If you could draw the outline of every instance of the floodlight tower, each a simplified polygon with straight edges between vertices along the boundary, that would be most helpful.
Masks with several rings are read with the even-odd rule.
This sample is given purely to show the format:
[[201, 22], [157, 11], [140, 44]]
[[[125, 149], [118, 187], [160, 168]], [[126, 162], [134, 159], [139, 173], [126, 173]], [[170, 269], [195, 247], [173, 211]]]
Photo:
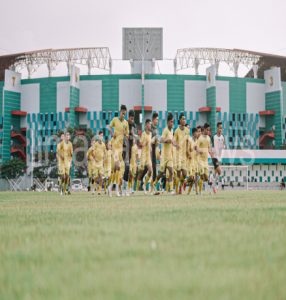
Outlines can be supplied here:
[[131, 74], [141, 74], [141, 96], [142, 118], [142, 124], [144, 121], [144, 96], [145, 74], [155, 74], [155, 61], [163, 59], [163, 28], [123, 28], [123, 60], [129, 60], [131, 65]]

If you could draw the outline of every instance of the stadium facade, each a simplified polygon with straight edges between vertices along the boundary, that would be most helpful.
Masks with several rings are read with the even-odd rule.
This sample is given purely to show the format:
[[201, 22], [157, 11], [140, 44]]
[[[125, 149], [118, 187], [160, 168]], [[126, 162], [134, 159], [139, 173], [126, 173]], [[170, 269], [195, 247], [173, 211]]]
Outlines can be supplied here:
[[[70, 76], [22, 79], [21, 74], [10, 69], [5, 71], [4, 81], [0, 81], [0, 163], [15, 157], [19, 157], [27, 161], [27, 166], [31, 166], [33, 153], [47, 151], [56, 153], [57, 133], [70, 127], [83, 133], [89, 128], [96, 134], [101, 128], [108, 137], [107, 126], [113, 117], [117, 115], [121, 103], [136, 111], [136, 123], [142, 122], [142, 111], [145, 119], [151, 117], [153, 111], [159, 112], [159, 133], [166, 125], [166, 117], [169, 111], [177, 117], [180, 112], [184, 112], [191, 127], [194, 127], [208, 121], [214, 134], [217, 121], [222, 121], [224, 134], [228, 149], [222, 157], [223, 164], [249, 164], [248, 175], [251, 181], [279, 181], [285, 177], [286, 157], [284, 148], [286, 141], [286, 82], [281, 81], [281, 68], [277, 66], [264, 71], [264, 78], [217, 76], [217, 65], [212, 65], [206, 69], [205, 75], [152, 74], [152, 71], [144, 75], [144, 85], [142, 85], [142, 73], [134, 71], [129, 74], [86, 75], [80, 75], [80, 68], [70, 64]], [[240, 170], [228, 170], [225, 175], [228, 180], [238, 180]]]

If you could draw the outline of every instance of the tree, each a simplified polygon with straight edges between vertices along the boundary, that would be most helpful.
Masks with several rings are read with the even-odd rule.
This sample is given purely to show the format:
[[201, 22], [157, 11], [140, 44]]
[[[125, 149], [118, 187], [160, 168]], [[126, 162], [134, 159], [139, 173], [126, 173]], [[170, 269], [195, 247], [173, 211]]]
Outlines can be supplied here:
[[1, 178], [7, 178], [11, 179], [12, 178], [16, 178], [23, 175], [25, 173], [26, 169], [26, 164], [23, 160], [16, 158], [13, 159], [9, 161], [7, 161], [2, 164], [0, 168], [0, 172]]

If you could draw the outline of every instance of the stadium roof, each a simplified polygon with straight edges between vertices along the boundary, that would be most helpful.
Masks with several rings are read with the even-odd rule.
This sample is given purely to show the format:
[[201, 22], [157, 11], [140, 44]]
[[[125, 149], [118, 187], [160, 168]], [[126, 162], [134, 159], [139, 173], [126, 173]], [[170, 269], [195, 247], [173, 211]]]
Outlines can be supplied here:
[[[281, 79], [282, 81], [286, 81], [286, 56], [282, 56], [274, 54], [270, 54], [258, 52], [252, 52], [254, 53], [260, 56], [260, 57], [257, 63], [258, 67], [257, 77], [263, 79], [264, 77], [264, 71], [269, 69], [272, 67], [280, 67], [281, 71]], [[253, 77], [253, 71], [252, 69], [244, 76], [247, 77]]]
[[198, 68], [200, 64], [215, 64], [219, 67], [219, 63], [223, 62], [227, 64], [234, 70], [235, 76], [237, 76], [238, 69], [239, 65], [244, 65], [250, 70], [245, 77], [254, 77], [254, 73], [252, 68], [255, 64], [258, 68], [257, 77], [260, 78], [264, 78], [264, 70], [272, 68], [270, 67], [276, 66], [281, 68], [281, 79], [286, 81], [286, 57], [277, 55], [239, 49], [208, 48], [185, 48], [183, 49], [178, 49], [175, 59], [175, 72], [185, 69], [191, 68], [195, 69], [195, 73], [198, 74]]
[[89, 73], [92, 68], [96, 68], [111, 71], [111, 58], [109, 48], [105, 47], [95, 47], [93, 48], [79, 48], [57, 49], [46, 49], [35, 51], [12, 54], [0, 56], [0, 80], [4, 80], [5, 69], [13, 69], [20, 70], [26, 68], [30, 77], [33, 72], [35, 72], [40, 65], [47, 65], [49, 72], [49, 76], [51, 76], [52, 72], [58, 64], [64, 62], [69, 65], [74, 64], [82, 64], [87, 66]]
[[[64, 62], [68, 64], [82, 64], [87, 66], [89, 74], [91, 69], [95, 68], [107, 70], [111, 73], [112, 61], [108, 47], [98, 47], [94, 48], [79, 48], [57, 49], [47, 49], [4, 55], [0, 56], [0, 81], [4, 80], [5, 69], [13, 69], [19, 71], [22, 69], [27, 69], [29, 78], [33, 72], [35, 72], [40, 65], [47, 65], [50, 77], [57, 64]], [[246, 50], [238, 49], [204, 48], [187, 48], [183, 49], [178, 49], [175, 59], [175, 71], [191, 68], [198, 70], [199, 63], [214, 63], [225, 62], [233, 68], [238, 68], [239, 63], [247, 66], [250, 70], [244, 77], [254, 77], [254, 73], [252, 68], [253, 64], [258, 66], [257, 77], [264, 79], [264, 71], [274, 66], [281, 67], [281, 80], [286, 82], [286, 56], [282, 56], [278, 55]]]

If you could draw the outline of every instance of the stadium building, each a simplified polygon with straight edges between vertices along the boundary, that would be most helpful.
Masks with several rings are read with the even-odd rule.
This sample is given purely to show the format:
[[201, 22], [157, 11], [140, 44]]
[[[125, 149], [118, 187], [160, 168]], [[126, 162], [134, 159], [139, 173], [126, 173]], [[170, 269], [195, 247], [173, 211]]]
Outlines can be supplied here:
[[[285, 125], [286, 121], [286, 57], [243, 50], [200, 48], [179, 49], [174, 60], [174, 74], [155, 74], [154, 67], [156, 60], [163, 60], [163, 37], [161, 28], [145, 29], [123, 28], [123, 59], [130, 62], [130, 74], [112, 74], [112, 59], [108, 48], [81, 48], [75, 49], [45, 50], [0, 56], [0, 163], [16, 157], [26, 160], [29, 171], [35, 154], [47, 151], [56, 153], [57, 133], [69, 127], [82, 134], [89, 128], [96, 134], [101, 128], [108, 137], [107, 126], [113, 117], [117, 115], [121, 104], [125, 104], [127, 108], [135, 110], [137, 124], [151, 117], [153, 110], [159, 113], [159, 128], [160, 134], [166, 125], [167, 112], [173, 112], [176, 119], [180, 113], [184, 112], [191, 127], [202, 125], [207, 121], [211, 124], [212, 132], [215, 133], [217, 121], [222, 121], [224, 134], [228, 149], [224, 151], [222, 160], [225, 165], [248, 165], [248, 180], [263, 182], [279, 181], [285, 177], [286, 163], [285, 145], [286, 135]], [[229, 168], [224, 171], [227, 181], [239, 181], [242, 170]], [[234, 77], [219, 75], [219, 65], [223, 62], [231, 66], [234, 72]], [[53, 72], [59, 63], [67, 63], [67, 76], [53, 77]], [[36, 78], [32, 75], [36, 68], [43, 65], [47, 65], [48, 77]], [[250, 68], [245, 77], [238, 77], [238, 69], [241, 64]], [[93, 68], [106, 70], [108, 74], [90, 75]], [[180, 70], [194, 68], [194, 75], [179, 74]], [[210, 64], [201, 75], [198, 71], [201, 64]], [[85, 65], [88, 74], [81, 74], [81, 65]], [[29, 78], [22, 78], [21, 72], [25, 68]]]

